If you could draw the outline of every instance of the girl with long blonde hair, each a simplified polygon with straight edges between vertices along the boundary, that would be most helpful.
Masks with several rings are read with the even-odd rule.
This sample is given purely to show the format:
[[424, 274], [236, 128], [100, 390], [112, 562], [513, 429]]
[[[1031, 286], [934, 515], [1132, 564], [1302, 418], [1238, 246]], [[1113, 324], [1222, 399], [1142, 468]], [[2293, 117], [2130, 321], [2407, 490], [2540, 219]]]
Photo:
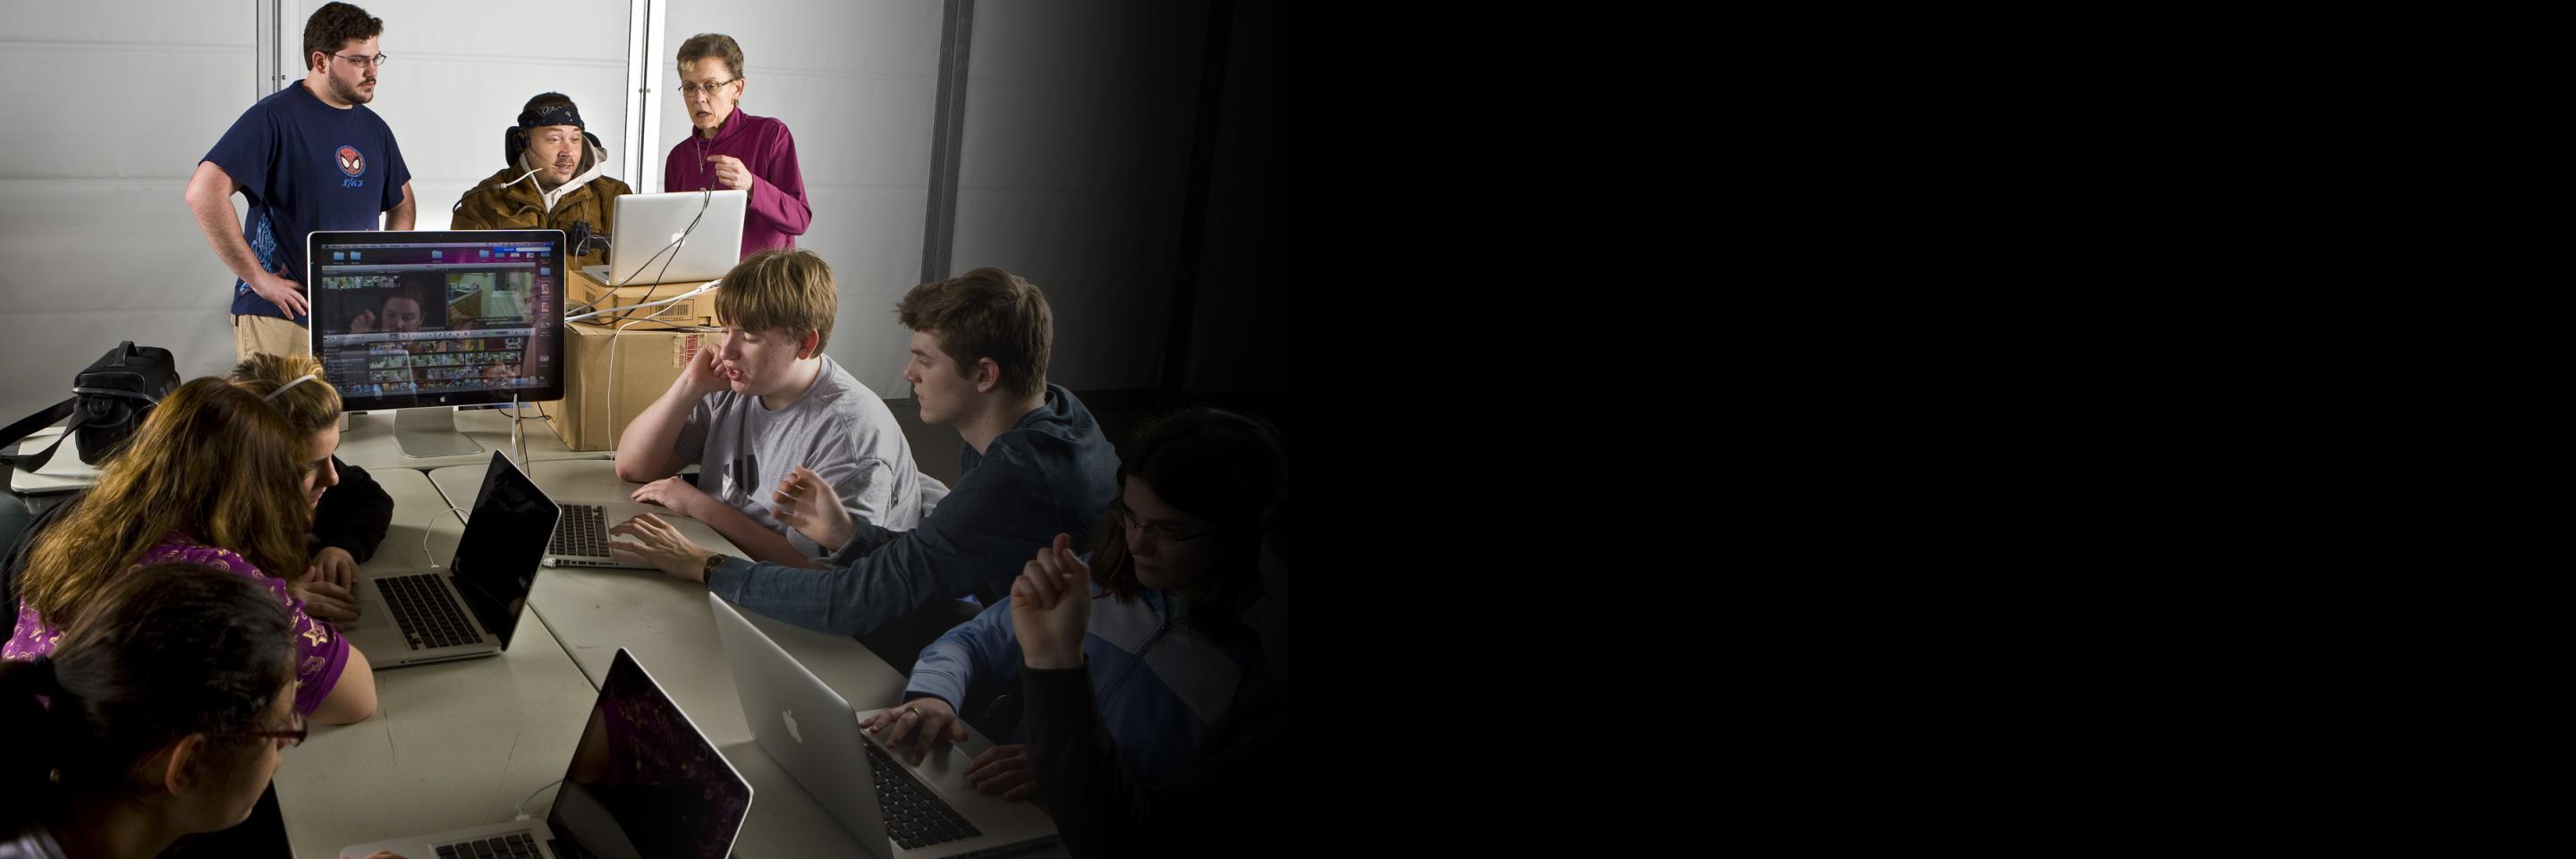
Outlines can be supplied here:
[[307, 567], [306, 536], [312, 517], [308, 439], [275, 404], [220, 378], [206, 377], [183, 384], [160, 402], [124, 449], [101, 468], [100, 482], [53, 526], [37, 536], [22, 580], [15, 627], [0, 658], [24, 660], [50, 653], [63, 634], [52, 620], [75, 614], [116, 578], [136, 566], [175, 562], [203, 564], [250, 577], [270, 590], [290, 612], [296, 649], [297, 711], [329, 724], [359, 721], [372, 714], [376, 702], [370, 665], [332, 626], [308, 615], [283, 575], [300, 575]]

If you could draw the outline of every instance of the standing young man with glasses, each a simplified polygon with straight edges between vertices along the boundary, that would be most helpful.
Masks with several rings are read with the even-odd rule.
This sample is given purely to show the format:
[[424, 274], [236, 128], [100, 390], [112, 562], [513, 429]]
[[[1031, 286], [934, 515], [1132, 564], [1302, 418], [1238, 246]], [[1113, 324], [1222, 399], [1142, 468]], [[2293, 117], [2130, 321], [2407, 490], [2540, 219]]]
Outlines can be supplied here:
[[675, 145], [666, 161], [664, 191], [741, 190], [749, 194], [740, 252], [744, 258], [763, 249], [795, 247], [795, 237], [806, 233], [813, 217], [788, 126], [778, 119], [748, 115], [737, 106], [747, 86], [743, 76], [743, 52], [732, 36], [701, 33], [683, 42], [677, 54], [681, 98], [693, 129], [688, 138]]
[[771, 497], [771, 513], [823, 547], [839, 547], [823, 569], [803, 569], [727, 556], [696, 546], [655, 516], [640, 516], [611, 530], [638, 542], [616, 544], [611, 554], [641, 560], [675, 577], [699, 582], [748, 610], [813, 629], [858, 636], [893, 664], [909, 665], [920, 649], [977, 608], [953, 601], [972, 596], [989, 605], [1003, 596], [1030, 557], [1061, 533], [1087, 544], [1116, 496], [1118, 456], [1087, 409], [1068, 389], [1045, 380], [1052, 335], [1051, 310], [1035, 285], [999, 269], [987, 268], [913, 288], [896, 308], [901, 322], [913, 331], [906, 372], [926, 424], [953, 426], [965, 440], [960, 481], [911, 531], [897, 532], [851, 518], [826, 481], [810, 469], [796, 468]]
[[[382, 213], [386, 230], [412, 230], [417, 215], [408, 170], [388, 125], [369, 108], [385, 57], [378, 49], [383, 22], [354, 5], [333, 1], [314, 11], [304, 32], [305, 79], [257, 102], [238, 119], [198, 164], [184, 197], [219, 260], [236, 278], [232, 310], [238, 361], [255, 353], [296, 354], [308, 351], [310, 270], [305, 259], [307, 234], [317, 230], [374, 230]], [[236, 191], [246, 197], [250, 209], [243, 223], [233, 224], [229, 199]]]

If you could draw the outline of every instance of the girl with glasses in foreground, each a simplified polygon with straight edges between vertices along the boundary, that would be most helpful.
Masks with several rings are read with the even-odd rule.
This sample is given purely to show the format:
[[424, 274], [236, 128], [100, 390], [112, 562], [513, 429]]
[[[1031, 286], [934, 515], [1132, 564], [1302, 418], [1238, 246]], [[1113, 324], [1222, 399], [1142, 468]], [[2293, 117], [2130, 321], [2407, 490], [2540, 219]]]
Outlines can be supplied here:
[[226, 829], [244, 820], [280, 765], [283, 749], [304, 739], [304, 720], [294, 711], [296, 666], [287, 610], [269, 589], [244, 576], [198, 564], [164, 563], [119, 575], [81, 607], [49, 657], [0, 663], [0, 857], [143, 857], [155, 855], [185, 834]]

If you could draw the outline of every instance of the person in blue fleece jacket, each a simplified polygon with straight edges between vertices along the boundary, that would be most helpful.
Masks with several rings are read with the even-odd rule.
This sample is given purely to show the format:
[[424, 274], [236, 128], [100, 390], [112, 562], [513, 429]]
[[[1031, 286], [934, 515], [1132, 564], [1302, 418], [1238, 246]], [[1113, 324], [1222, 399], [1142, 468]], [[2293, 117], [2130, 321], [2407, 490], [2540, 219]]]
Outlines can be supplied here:
[[[1281, 703], [1257, 637], [1241, 620], [1260, 595], [1261, 515], [1281, 498], [1287, 467], [1273, 431], [1252, 419], [1210, 408], [1176, 413], [1142, 432], [1118, 472], [1119, 491], [1092, 555], [1089, 622], [1081, 645], [1102, 719], [1130, 772], [1149, 785], [1190, 772], [1206, 757], [1265, 727], [1281, 713]], [[966, 737], [956, 711], [975, 684], [995, 683], [1018, 689], [1024, 662], [1008, 598], [932, 643], [914, 666], [904, 705], [870, 717], [866, 727], [919, 760], [931, 750]], [[1009, 744], [988, 749], [970, 764], [970, 779], [978, 788], [1016, 800], [1037, 798], [1038, 790], [1027, 745]], [[1070, 535], [1058, 534], [1053, 546], [1023, 568], [1076, 564]], [[1029, 665], [1038, 671], [1084, 667]]]

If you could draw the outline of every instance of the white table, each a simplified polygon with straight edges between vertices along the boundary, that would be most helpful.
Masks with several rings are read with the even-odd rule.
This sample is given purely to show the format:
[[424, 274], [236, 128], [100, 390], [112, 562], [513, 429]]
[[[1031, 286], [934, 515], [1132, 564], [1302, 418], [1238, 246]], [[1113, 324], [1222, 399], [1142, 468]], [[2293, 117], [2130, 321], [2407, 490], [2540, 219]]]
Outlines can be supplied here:
[[[462, 465], [481, 465], [487, 462], [491, 450], [508, 450], [515, 461], [518, 457], [511, 440], [511, 420], [506, 410], [476, 409], [457, 412], [453, 418], [459, 432], [481, 448], [477, 453], [463, 456], [412, 458], [403, 453], [395, 436], [395, 413], [379, 412], [348, 416], [349, 425], [343, 430], [339, 455], [344, 462], [371, 470], [397, 467], [423, 470]], [[529, 460], [605, 460], [611, 458], [611, 451], [574, 451], [569, 449], [535, 407], [528, 407], [522, 425]]]
[[[628, 649], [753, 785], [756, 797], [736, 855], [747, 857], [857, 855], [858, 845], [787, 773], [754, 744], [701, 584], [674, 579], [654, 571], [550, 567], [539, 575], [528, 602], [594, 684], [603, 678], [619, 647]], [[905, 678], [853, 639], [804, 629], [747, 612], [750, 621], [861, 711], [899, 704]], [[627, 502], [637, 485], [616, 478], [612, 461], [538, 461], [529, 466], [529, 476], [555, 501], [606, 504]], [[483, 468], [440, 468], [429, 475], [458, 508], [467, 508], [483, 477]], [[658, 513], [708, 549], [732, 551], [731, 544], [702, 523], [665, 513]], [[960, 745], [971, 754], [991, 744], [969, 726], [970, 740]], [[1037, 856], [1066, 856], [1059, 844]]]
[[[76, 433], [73, 438], [64, 440], [41, 470], [31, 471], [16, 467], [9, 483], [10, 490], [18, 495], [35, 496], [64, 494], [86, 489], [95, 484], [98, 477], [97, 467], [82, 462], [79, 455], [79, 442]], [[65, 432], [63, 427], [48, 427], [37, 431], [24, 439], [18, 447], [18, 451], [31, 452], [41, 450]]]
[[[398, 836], [509, 821], [518, 802], [564, 775], [597, 693], [537, 615], [524, 615], [509, 648], [499, 656], [377, 670], [378, 712], [367, 720], [348, 726], [314, 726], [307, 742], [288, 752], [274, 782], [296, 857], [331, 859], [339, 848]], [[420, 471], [395, 468], [373, 473], [395, 502], [395, 518], [376, 554], [362, 569], [371, 573], [426, 568], [432, 554], [447, 559], [461, 533], [441, 494]], [[530, 806], [532, 816], [541, 817], [552, 800], [551, 790]]]
[[[701, 584], [679, 580], [651, 570], [551, 568], [541, 574], [529, 601], [594, 682], [602, 676], [621, 645], [637, 653], [667, 685], [690, 686], [704, 678], [735, 711], [716, 718], [727, 736], [748, 736]], [[753, 623], [861, 710], [899, 704], [904, 683], [902, 675], [852, 638], [804, 629], [748, 612]], [[631, 493], [641, 485], [620, 480], [608, 461], [539, 461], [527, 468], [532, 479], [557, 502], [632, 505]], [[484, 467], [435, 469], [429, 475], [456, 508], [467, 508], [482, 479]], [[706, 549], [729, 552], [739, 551], [706, 524], [658, 509], [656, 513]]]

